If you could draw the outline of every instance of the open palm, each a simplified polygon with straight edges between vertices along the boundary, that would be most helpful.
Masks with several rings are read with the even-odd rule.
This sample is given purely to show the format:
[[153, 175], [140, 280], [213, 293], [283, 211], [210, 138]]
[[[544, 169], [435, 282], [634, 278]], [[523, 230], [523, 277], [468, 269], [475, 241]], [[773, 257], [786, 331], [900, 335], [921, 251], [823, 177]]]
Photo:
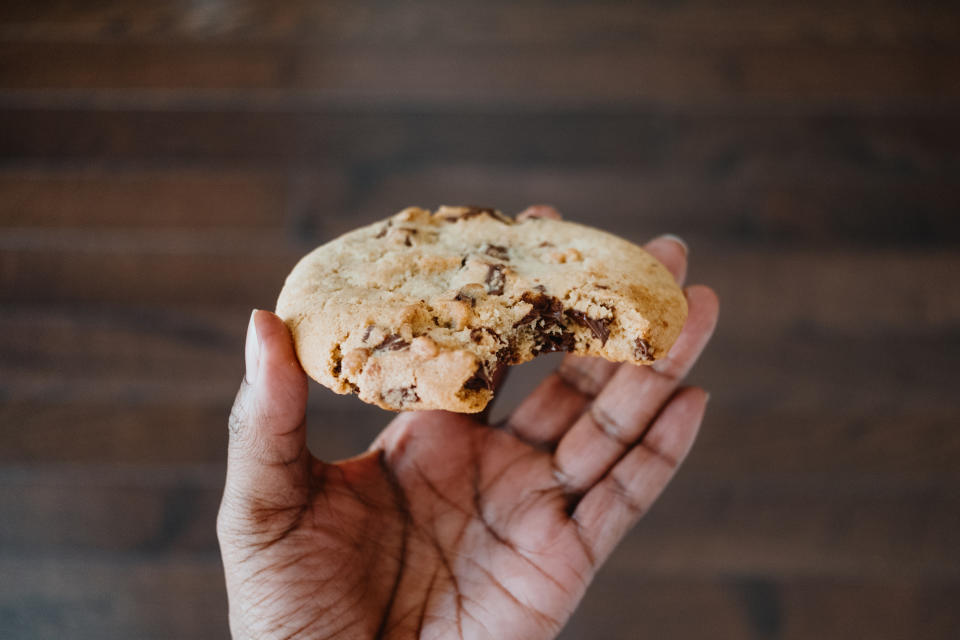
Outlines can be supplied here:
[[[231, 629], [236, 637], [304, 637], [547, 638], [555, 636], [581, 599], [596, 570], [633, 523], [654, 502], [691, 446], [707, 402], [704, 391], [678, 386], [708, 340], [716, 320], [717, 300], [707, 287], [688, 288], [689, 319], [671, 354], [651, 367], [612, 364], [598, 359], [569, 356], [502, 424], [490, 426], [471, 416], [438, 411], [405, 413], [393, 420], [364, 455], [336, 463], [320, 462], [308, 452], [305, 441], [306, 377], [296, 360], [288, 331], [278, 317], [260, 310], [252, 316], [247, 345], [247, 374], [232, 412], [228, 475], [218, 525], [230, 603]], [[681, 281], [686, 268], [685, 249], [671, 240], [659, 239], [647, 246]]]

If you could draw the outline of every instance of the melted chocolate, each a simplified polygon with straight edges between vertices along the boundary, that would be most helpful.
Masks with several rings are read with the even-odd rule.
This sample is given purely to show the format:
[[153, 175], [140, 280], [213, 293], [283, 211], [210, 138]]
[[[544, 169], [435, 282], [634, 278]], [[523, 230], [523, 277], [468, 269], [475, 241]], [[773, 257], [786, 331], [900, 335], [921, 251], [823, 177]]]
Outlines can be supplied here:
[[565, 314], [579, 324], [588, 327], [595, 337], [599, 339], [603, 345], [607, 341], [610, 332], [609, 329], [610, 319], [596, 319], [589, 316], [585, 313], [581, 311], [573, 309], [567, 309]]
[[572, 351], [575, 346], [575, 339], [574, 334], [564, 331], [558, 333], [544, 333], [539, 336], [538, 345], [538, 353], [546, 353], [562, 351], [567, 352]]
[[560, 299], [540, 293], [527, 292], [522, 295], [522, 300], [532, 305], [531, 310], [514, 325], [519, 326], [532, 324], [536, 333], [536, 353], [547, 353], [557, 351], [572, 351], [575, 345], [575, 336], [566, 330], [564, 309]]
[[472, 308], [476, 305], [476, 300], [468, 295], [464, 294], [462, 291], [458, 292], [454, 299], [454, 300], [459, 301], [469, 302]]
[[488, 272], [485, 279], [488, 293], [495, 295], [500, 295], [504, 293], [505, 278], [502, 265], [488, 265]]
[[634, 355], [638, 360], [647, 361], [653, 360], [651, 345], [646, 340], [639, 336], [635, 341]]
[[373, 348], [377, 350], [388, 350], [393, 351], [402, 349], [409, 346], [409, 342], [405, 341], [399, 334], [392, 334], [385, 337], [379, 344]]
[[473, 376], [464, 383], [463, 388], [465, 389], [472, 390], [493, 389], [493, 383], [491, 378], [482, 364], [480, 364]]
[[483, 334], [487, 333], [493, 337], [497, 342], [502, 342], [502, 338], [494, 331], [486, 327], [473, 328], [470, 333], [471, 340], [476, 343], [481, 343], [483, 339]]
[[399, 406], [420, 401], [420, 398], [416, 392], [414, 386], [390, 389], [381, 395], [382, 399], [388, 403], [395, 406]]
[[515, 324], [518, 326], [535, 322], [539, 320], [543, 320], [543, 328], [548, 328], [555, 325], [562, 326], [564, 317], [562, 304], [557, 298], [543, 294], [536, 294], [527, 292], [522, 295], [522, 300], [532, 305], [532, 309], [520, 320]]
[[509, 254], [507, 248], [503, 246], [497, 245], [489, 245], [484, 251], [485, 254], [491, 257], [505, 261], [509, 259]]

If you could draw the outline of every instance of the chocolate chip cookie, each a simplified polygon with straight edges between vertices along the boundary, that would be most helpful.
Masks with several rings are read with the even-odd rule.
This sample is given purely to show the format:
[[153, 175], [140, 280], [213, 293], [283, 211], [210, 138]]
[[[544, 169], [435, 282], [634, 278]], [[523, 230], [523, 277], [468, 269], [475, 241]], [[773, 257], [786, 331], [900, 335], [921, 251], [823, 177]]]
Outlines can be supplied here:
[[480, 412], [493, 396], [492, 379], [498, 367], [525, 362], [541, 353], [561, 351], [602, 357], [612, 361], [649, 364], [667, 353], [685, 322], [687, 309], [684, 295], [665, 267], [640, 247], [603, 231], [570, 222], [539, 218], [516, 221], [493, 209], [474, 207], [440, 207], [435, 213], [412, 207], [380, 222], [352, 231], [314, 250], [299, 262], [288, 277], [279, 298], [277, 312], [291, 330], [300, 361], [308, 375], [338, 393], [356, 393], [363, 400], [391, 410], [443, 409], [461, 412]]

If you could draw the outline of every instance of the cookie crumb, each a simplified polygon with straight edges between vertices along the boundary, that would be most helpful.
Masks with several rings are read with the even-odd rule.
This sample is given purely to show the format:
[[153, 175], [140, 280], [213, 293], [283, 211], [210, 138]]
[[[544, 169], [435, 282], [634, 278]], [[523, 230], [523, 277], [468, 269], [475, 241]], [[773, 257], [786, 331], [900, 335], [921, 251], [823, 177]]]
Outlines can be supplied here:
[[356, 348], [348, 352], [341, 361], [343, 373], [348, 376], [355, 377], [362, 371], [364, 365], [371, 355], [371, 350], [364, 348]]
[[635, 348], [634, 355], [636, 359], [643, 361], [651, 361], [654, 359], [652, 353], [651, 346], [648, 341], [641, 337], [637, 337], [635, 341]]
[[487, 286], [487, 292], [494, 295], [500, 295], [504, 293], [505, 277], [503, 270], [503, 266], [498, 264], [493, 265], [489, 265], [489, 269], [485, 279], [485, 282]]
[[383, 339], [379, 344], [374, 347], [375, 350], [383, 350], [394, 351], [406, 348], [410, 343], [406, 341], [398, 334], [390, 334]]
[[436, 342], [427, 336], [420, 336], [413, 339], [410, 346], [412, 353], [418, 357], [423, 358], [428, 358], [436, 356], [438, 352], [438, 346]]

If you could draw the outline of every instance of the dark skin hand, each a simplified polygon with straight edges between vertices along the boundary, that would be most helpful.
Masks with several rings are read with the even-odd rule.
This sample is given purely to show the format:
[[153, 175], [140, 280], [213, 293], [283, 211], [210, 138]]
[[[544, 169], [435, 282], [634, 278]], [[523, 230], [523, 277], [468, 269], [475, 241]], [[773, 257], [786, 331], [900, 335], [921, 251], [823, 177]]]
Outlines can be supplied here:
[[[647, 368], [570, 355], [501, 425], [489, 426], [475, 416], [439, 411], [400, 413], [362, 455], [340, 462], [319, 461], [306, 448], [307, 378], [297, 360], [288, 328], [273, 313], [257, 311], [252, 315], [246, 345], [247, 370], [231, 415], [227, 478], [217, 523], [230, 605], [230, 625], [234, 638], [451, 638], [530, 639], [555, 637], [578, 604], [597, 570], [623, 536], [657, 499], [690, 449], [705, 410], [707, 393], [680, 384], [711, 336], [717, 317], [718, 299], [707, 286], [688, 287], [689, 318], [670, 354]], [[682, 282], [686, 269], [686, 247], [671, 238], [658, 238], [646, 246]], [[558, 215], [547, 207], [534, 207], [526, 215]]]

